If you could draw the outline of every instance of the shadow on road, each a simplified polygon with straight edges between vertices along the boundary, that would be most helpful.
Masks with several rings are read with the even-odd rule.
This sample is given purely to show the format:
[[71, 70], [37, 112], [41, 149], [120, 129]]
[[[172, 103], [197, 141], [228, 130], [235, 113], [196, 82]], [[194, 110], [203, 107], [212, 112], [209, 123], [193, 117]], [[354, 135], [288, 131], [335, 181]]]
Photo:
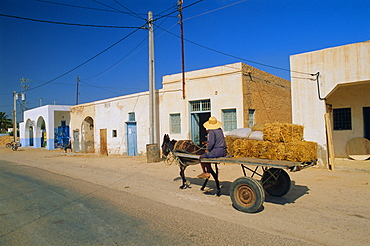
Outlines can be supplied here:
[[[285, 196], [281, 197], [276, 197], [272, 196], [265, 192], [265, 202], [283, 205], [286, 204], [293, 203], [301, 197], [309, 193], [309, 189], [307, 186], [295, 185], [295, 181], [291, 181], [291, 187], [289, 192]], [[230, 187], [233, 182], [227, 181], [220, 181], [221, 191], [221, 196], [230, 196]], [[216, 189], [216, 185], [214, 181], [210, 179], [208, 182], [204, 192], [204, 194], [209, 195], [216, 195], [217, 190]], [[199, 189], [203, 185], [204, 181], [203, 179], [193, 178], [186, 178], [191, 183], [190, 188], [194, 188]], [[177, 181], [181, 180], [181, 177], [178, 177], [173, 180]]]

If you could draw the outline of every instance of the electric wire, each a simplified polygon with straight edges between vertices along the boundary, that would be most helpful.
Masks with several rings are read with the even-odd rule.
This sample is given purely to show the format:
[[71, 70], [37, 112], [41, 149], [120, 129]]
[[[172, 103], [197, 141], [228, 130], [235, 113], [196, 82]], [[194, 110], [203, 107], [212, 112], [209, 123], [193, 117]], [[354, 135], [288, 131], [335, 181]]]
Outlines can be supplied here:
[[182, 21], [184, 21], [197, 17], [210, 13], [226, 8], [246, 1], [248, 0], [242, 0], [238, 2], [237, 2], [221, 7], [207, 12], [194, 16], [187, 18]]
[[141, 19], [146, 21], [146, 19], [142, 17], [138, 14], [132, 11], [128, 8], [126, 7], [122, 4], [116, 0], [114, 0], [116, 3], [130, 12], [132, 16], [135, 16]]
[[118, 13], [122, 13], [126, 14], [128, 13], [117, 10], [111, 10], [101, 9], [97, 8], [89, 7], [74, 5], [63, 3], [54, 2], [45, 0], [36, 0], [34, 1], [38, 1], [40, 2], [52, 4], [66, 6], [70, 7], [86, 9], [93, 10], [102, 11]]
[[[85, 79], [83, 79], [84, 81], [92, 79], [96, 77], [105, 73], [113, 68], [120, 63], [126, 58], [127, 58], [132, 54], [133, 56], [133, 52], [145, 41], [148, 40], [148, 37], [146, 37], [140, 42], [130, 51], [123, 57], [116, 62], [112, 65], [103, 71], [95, 75]], [[157, 38], [163, 35], [164, 33], [163, 31], [161, 34], [157, 36]], [[164, 23], [166, 19], [159, 24], [159, 26], [160, 26]], [[144, 47], [143, 45], [143, 47], [136, 51], [134, 54], [136, 53]], [[167, 10], [163, 11], [162, 12], [162, 13], [168, 10], [167, 8]], [[155, 27], [156, 29], [156, 26]]]
[[89, 80], [94, 78], [105, 73], [113, 68], [121, 62], [136, 50], [142, 43], [148, 39], [148, 37], [146, 37], [129, 52], [124, 56], [112, 65], [106, 69], [99, 73], [95, 75], [85, 79], [83, 80]]
[[[11, 15], [3, 14], [0, 13], [0, 16], [25, 20], [37, 22], [47, 23], [52, 24], [69, 25], [76, 26], [90, 27], [105, 28], [129, 28], [134, 29], [139, 28], [137, 27], [119, 26], [109, 26], [101, 25], [83, 24], [70, 23], [53, 21], [44, 20], [40, 20], [31, 18], [16, 16]], [[143, 29], [143, 27], [140, 27], [141, 28]]]
[[[305, 72], [295, 71], [288, 69], [275, 66], [266, 64], [263, 63], [250, 60], [223, 52], [197, 43], [188, 39], [183, 39], [186, 41], [195, 45], [214, 52], [227, 56], [240, 60], [247, 61], [245, 62], [253, 63], [259, 65], [276, 69], [286, 71], [291, 72], [308, 75], [314, 76], [313, 74]], [[172, 35], [176, 37], [180, 38], [180, 36], [171, 32], [160, 27], [157, 27]]]
[[[178, 10], [178, 9], [175, 10], [166, 15], [161, 16], [153, 20], [153, 22], [165, 17], [167, 17], [179, 11]], [[184, 7], [181, 8], [184, 9], [190, 7], [203, 1], [205, 0], [200, 0], [196, 2], [195, 2]]]
[[91, 0], [99, 4], [114, 10], [121, 12], [123, 11], [120, 11], [120, 10], [113, 7], [109, 5], [103, 3], [96, 0]]
[[27, 91], [30, 91], [39, 88], [56, 80], [68, 74], [82, 66], [99, 56], [115, 46], [127, 38], [132, 35], [140, 29], [142, 28], [137, 28], [137, 29], [133, 31], [118, 41], [102, 51], [84, 62], [70, 70], [60, 75], [53, 79], [38, 86], [32, 88]]

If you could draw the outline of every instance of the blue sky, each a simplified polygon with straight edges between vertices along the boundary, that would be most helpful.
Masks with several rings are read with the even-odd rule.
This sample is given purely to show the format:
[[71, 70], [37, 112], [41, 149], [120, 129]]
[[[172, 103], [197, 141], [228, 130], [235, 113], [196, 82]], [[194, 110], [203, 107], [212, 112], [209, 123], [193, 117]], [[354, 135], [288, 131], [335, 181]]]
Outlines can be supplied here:
[[[25, 85], [29, 86], [27, 93], [27, 108], [39, 107], [41, 98], [43, 104], [75, 105], [76, 99], [76, 79], [80, 76], [79, 104], [148, 90], [148, 30], [137, 28], [145, 25], [148, 11], [152, 11], [156, 19], [155, 26], [155, 66], [156, 88], [161, 88], [162, 76], [181, 72], [181, 47], [176, 7], [176, 0], [38, 0], [0, 0], [0, 111], [6, 112], [10, 118], [13, 107], [13, 91], [21, 92], [21, 77], [26, 79]], [[370, 40], [370, 1], [366, 0], [218, 0], [184, 0], [184, 7], [193, 4], [183, 10], [185, 42], [185, 70], [189, 71], [237, 62], [244, 62], [265, 71], [289, 80], [289, 56], [295, 54], [348, 44]], [[50, 22], [72, 23], [77, 25], [54, 24]], [[110, 28], [106, 26], [131, 27], [129, 28]], [[80, 25], [95, 25], [104, 27], [89, 27]], [[37, 21], [20, 19], [15, 17], [29, 18]], [[312, 73], [318, 71], [302, 71]]]

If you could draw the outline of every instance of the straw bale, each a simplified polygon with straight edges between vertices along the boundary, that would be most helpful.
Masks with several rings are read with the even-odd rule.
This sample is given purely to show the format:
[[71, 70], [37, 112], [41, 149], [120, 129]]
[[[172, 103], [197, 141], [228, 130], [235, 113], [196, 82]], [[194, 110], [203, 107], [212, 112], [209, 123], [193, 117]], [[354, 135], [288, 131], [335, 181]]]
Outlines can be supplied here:
[[303, 162], [308, 162], [317, 159], [317, 143], [313, 142], [305, 141], [297, 141], [285, 143], [281, 142], [262, 141], [237, 138], [226, 137], [227, 149], [228, 155], [232, 155], [235, 157], [250, 157], [267, 159], [276, 160], [283, 160]]
[[266, 123], [264, 127], [263, 134], [264, 132], [264, 140], [274, 142], [288, 142], [301, 141], [303, 138], [303, 133], [304, 127], [300, 125], [287, 123]]
[[227, 155], [234, 155], [234, 152], [232, 146], [235, 140], [240, 139], [235, 137], [226, 136], [225, 138], [226, 146]]
[[0, 139], [0, 146], [4, 146], [7, 144], [5, 143], [9, 143], [13, 141], [14, 141], [14, 137], [13, 136], [5, 135], [6, 136], [1, 136]]
[[285, 144], [283, 143], [276, 143], [267, 141], [263, 141], [264, 145], [264, 147], [263, 152], [260, 154], [259, 158], [269, 159], [274, 160], [284, 160], [286, 159], [285, 148]]
[[285, 143], [286, 160], [290, 161], [309, 162], [313, 160], [317, 159], [317, 151], [318, 147], [316, 142], [304, 141], [295, 141], [293, 142]]

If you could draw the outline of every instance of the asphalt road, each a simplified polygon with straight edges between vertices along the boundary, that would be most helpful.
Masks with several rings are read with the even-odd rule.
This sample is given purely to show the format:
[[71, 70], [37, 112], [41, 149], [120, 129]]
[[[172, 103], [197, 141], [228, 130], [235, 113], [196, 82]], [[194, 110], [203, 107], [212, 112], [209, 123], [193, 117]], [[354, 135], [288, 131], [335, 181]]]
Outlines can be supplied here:
[[314, 245], [307, 242], [261, 231], [248, 227], [244, 227], [210, 216], [171, 206], [163, 203], [122, 191], [54, 173], [41, 169], [0, 160], [0, 245]]

